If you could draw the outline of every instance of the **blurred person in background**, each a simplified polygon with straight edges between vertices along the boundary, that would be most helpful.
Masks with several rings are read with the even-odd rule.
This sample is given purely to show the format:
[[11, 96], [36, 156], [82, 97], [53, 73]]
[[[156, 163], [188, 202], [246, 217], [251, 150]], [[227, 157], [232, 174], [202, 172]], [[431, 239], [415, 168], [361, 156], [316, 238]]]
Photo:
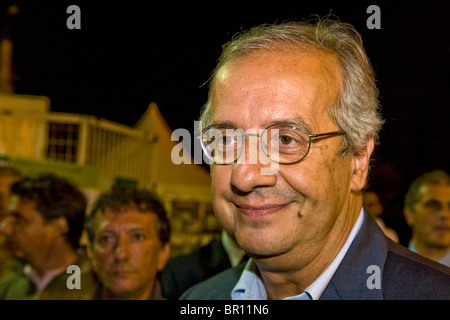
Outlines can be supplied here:
[[9, 214], [3, 221], [0, 231], [6, 236], [8, 249], [15, 258], [23, 262], [23, 267], [10, 274], [5, 275], [0, 281], [0, 299], [13, 300], [38, 299], [45, 300], [67, 300], [90, 299], [94, 291], [96, 282], [88, 260], [84, 253], [80, 248], [79, 242], [83, 228], [87, 201], [81, 191], [64, 179], [51, 174], [43, 174], [35, 178], [26, 178], [11, 185], [11, 210]]
[[22, 179], [21, 173], [16, 169], [12, 167], [7, 166], [5, 167], [0, 167], [0, 220], [8, 214], [8, 210], [10, 203], [11, 195], [10, 186], [14, 183]]
[[[5, 167], [0, 167], [0, 225], [5, 217], [7, 217], [9, 210], [11, 196], [10, 187], [12, 184], [22, 179], [22, 176], [20, 172], [14, 168], [7, 166], [3, 166]], [[8, 272], [14, 266], [10, 264], [13, 260], [9, 251], [6, 246], [6, 237], [0, 233], [0, 278]]]
[[363, 193], [363, 206], [371, 217], [375, 220], [379, 226], [388, 237], [395, 242], [399, 243], [399, 236], [395, 230], [386, 226], [384, 220], [382, 219], [383, 207], [378, 194], [374, 191], [370, 190], [365, 190]]
[[409, 245], [409, 249], [422, 255], [445, 265], [450, 266], [450, 176], [445, 172], [441, 170], [434, 170], [416, 178], [411, 184], [406, 194], [405, 198], [404, 215], [407, 223], [412, 229], [412, 236]]
[[132, 185], [124, 184], [117, 184], [108, 192], [100, 195], [87, 219], [85, 227], [89, 241], [87, 252], [99, 280], [99, 284], [92, 299], [97, 300], [164, 300], [159, 277], [160, 272], [168, 261], [170, 254], [170, 224], [163, 206], [156, 196], [144, 189], [139, 189]]

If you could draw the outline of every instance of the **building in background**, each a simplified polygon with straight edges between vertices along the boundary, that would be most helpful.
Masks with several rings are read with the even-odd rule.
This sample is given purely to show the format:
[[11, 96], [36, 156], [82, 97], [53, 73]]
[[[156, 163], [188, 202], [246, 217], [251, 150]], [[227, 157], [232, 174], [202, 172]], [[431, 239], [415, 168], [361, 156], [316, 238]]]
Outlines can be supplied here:
[[210, 199], [210, 179], [208, 170], [197, 164], [174, 164], [171, 158], [172, 148], [179, 142], [171, 140], [172, 132], [155, 103], [151, 103], [136, 125], [132, 127], [88, 115], [50, 112], [50, 100], [46, 97], [22, 95], [0, 92], [0, 162], [6, 163], [18, 169], [25, 175], [34, 175], [44, 171], [51, 171], [67, 178], [84, 190], [91, 204], [98, 194], [108, 189], [115, 183], [132, 183], [155, 191], [163, 201], [171, 219], [173, 231], [172, 236], [173, 256], [188, 252], [209, 242], [212, 238], [220, 236], [221, 227], [213, 214]]

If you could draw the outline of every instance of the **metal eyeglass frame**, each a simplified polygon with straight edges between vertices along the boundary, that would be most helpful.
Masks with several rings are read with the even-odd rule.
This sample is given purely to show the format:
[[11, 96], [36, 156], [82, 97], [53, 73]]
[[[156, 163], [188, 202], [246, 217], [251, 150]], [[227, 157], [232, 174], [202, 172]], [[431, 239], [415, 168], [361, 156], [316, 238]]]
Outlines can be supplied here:
[[[326, 133], [311, 134], [305, 126], [295, 123], [288, 123], [278, 124], [279, 123], [268, 126], [260, 134], [254, 133], [236, 133], [244, 143], [241, 143], [243, 147], [245, 144], [245, 136], [255, 136], [260, 138], [260, 146], [264, 153], [270, 160], [280, 164], [294, 164], [299, 162], [303, 160], [308, 154], [311, 147], [312, 139], [316, 138], [320, 138], [335, 135], [342, 135], [347, 133], [341, 130], [339, 131], [326, 132]], [[276, 126], [281, 126], [279, 125], [292, 126], [295, 130], [295, 127], [300, 127], [304, 129], [308, 135], [309, 140], [308, 143], [308, 147], [303, 157], [299, 159], [292, 162], [282, 162], [274, 160], [268, 155], [265, 147], [263, 146], [261, 136], [269, 129]], [[221, 165], [225, 165], [234, 163], [238, 160], [242, 152], [242, 146], [239, 153], [233, 161], [221, 163], [217, 163], [215, 160], [210, 158], [207, 148], [203, 141], [203, 136], [206, 131], [212, 128], [218, 127], [215, 125], [205, 127], [202, 131], [202, 135], [200, 139], [201, 146], [207, 157], [214, 163]], [[229, 129], [237, 130], [230, 127]]]

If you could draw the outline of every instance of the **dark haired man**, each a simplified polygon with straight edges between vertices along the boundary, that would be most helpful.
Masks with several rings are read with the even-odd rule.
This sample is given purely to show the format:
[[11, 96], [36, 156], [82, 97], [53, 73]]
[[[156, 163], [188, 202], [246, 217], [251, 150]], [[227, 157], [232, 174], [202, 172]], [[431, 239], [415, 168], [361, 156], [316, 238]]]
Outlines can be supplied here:
[[414, 180], [411, 184], [405, 198], [404, 216], [408, 224], [412, 229], [412, 237], [409, 244], [409, 249], [431, 259], [450, 267], [450, 177], [444, 170], [433, 170], [422, 175]]
[[89, 262], [80, 248], [79, 242], [83, 228], [87, 201], [83, 193], [70, 183], [64, 179], [51, 174], [44, 174], [35, 178], [26, 178], [16, 183], [11, 186], [12, 198], [11, 211], [8, 217], [3, 220], [0, 230], [7, 238], [7, 245], [13, 256], [24, 263], [24, 267], [14, 273], [6, 275], [0, 282], [0, 299], [22, 300], [27, 299], [56, 300], [89, 299], [95, 288], [95, 278], [91, 270]]
[[170, 255], [170, 225], [164, 208], [155, 195], [144, 189], [139, 189], [133, 186], [119, 184], [113, 187], [111, 191], [101, 195], [97, 200], [92, 211], [89, 216], [85, 227], [89, 238], [88, 253], [100, 282], [93, 299], [99, 300], [159, 300], [163, 299], [159, 277], [159, 273], [164, 267]]

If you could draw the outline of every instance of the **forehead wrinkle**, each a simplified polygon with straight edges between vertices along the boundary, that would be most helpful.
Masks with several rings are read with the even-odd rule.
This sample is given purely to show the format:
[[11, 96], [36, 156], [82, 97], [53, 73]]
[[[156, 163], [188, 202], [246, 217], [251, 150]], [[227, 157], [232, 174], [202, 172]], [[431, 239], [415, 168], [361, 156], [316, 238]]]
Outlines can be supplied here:
[[[309, 121], [308, 117], [302, 117], [303, 108], [312, 110], [314, 106], [308, 104], [312, 102], [324, 104], [324, 116], [336, 123], [329, 112], [337, 101], [342, 87], [340, 69], [333, 54], [319, 51], [317, 56], [313, 56], [309, 53], [291, 54], [294, 52], [286, 52], [285, 59], [281, 59], [281, 70], [277, 69], [275, 74], [265, 79], [278, 80], [276, 90], [272, 96], [272, 104], [276, 105], [278, 101], [282, 107], [284, 103], [291, 103], [292, 81], [286, 82], [283, 77], [278, 77], [278, 74], [283, 75], [294, 74], [293, 80], [298, 82], [298, 86], [308, 88], [314, 88], [314, 90], [305, 90], [310, 97], [298, 102], [298, 108], [293, 108], [295, 121], [290, 121], [290, 115], [279, 114], [280, 119], [276, 119], [276, 115], [269, 114], [275, 120], [258, 125], [267, 126], [276, 121], [285, 121], [296, 122], [304, 126], [309, 130], [314, 129], [319, 129], [319, 123]], [[273, 83], [261, 82], [258, 87], [254, 86], [259, 84], [252, 80], [254, 73], [248, 73], [247, 68], [254, 64], [256, 59], [263, 59], [260, 61], [271, 65], [276, 62], [269, 59], [272, 55], [268, 53], [260, 53], [238, 59], [229, 64], [222, 66], [218, 73], [210, 92], [211, 114], [211, 124], [221, 123], [222, 114], [228, 109], [233, 107], [234, 103], [241, 105], [247, 102], [254, 104], [245, 109], [248, 114], [243, 114], [241, 118], [251, 119], [250, 113], [257, 107], [259, 96], [255, 96], [253, 90], [257, 88], [264, 88], [269, 85], [268, 90], [274, 88]], [[233, 95], [228, 96], [227, 90], [231, 79], [234, 86], [238, 85]], [[303, 71], [299, 74], [294, 66], [300, 62]], [[266, 72], [264, 67], [260, 67], [258, 72], [260, 77]], [[319, 77], [313, 75], [319, 70], [323, 75]], [[246, 88], [250, 80], [252, 90]], [[309, 59], [307, 64], [303, 63], [303, 58]], [[230, 125], [236, 128], [236, 123]], [[231, 99], [238, 99], [235, 103]], [[290, 60], [290, 64], [285, 63]], [[240, 119], [235, 119], [238, 123]], [[283, 86], [284, 82], [288, 84]]]

